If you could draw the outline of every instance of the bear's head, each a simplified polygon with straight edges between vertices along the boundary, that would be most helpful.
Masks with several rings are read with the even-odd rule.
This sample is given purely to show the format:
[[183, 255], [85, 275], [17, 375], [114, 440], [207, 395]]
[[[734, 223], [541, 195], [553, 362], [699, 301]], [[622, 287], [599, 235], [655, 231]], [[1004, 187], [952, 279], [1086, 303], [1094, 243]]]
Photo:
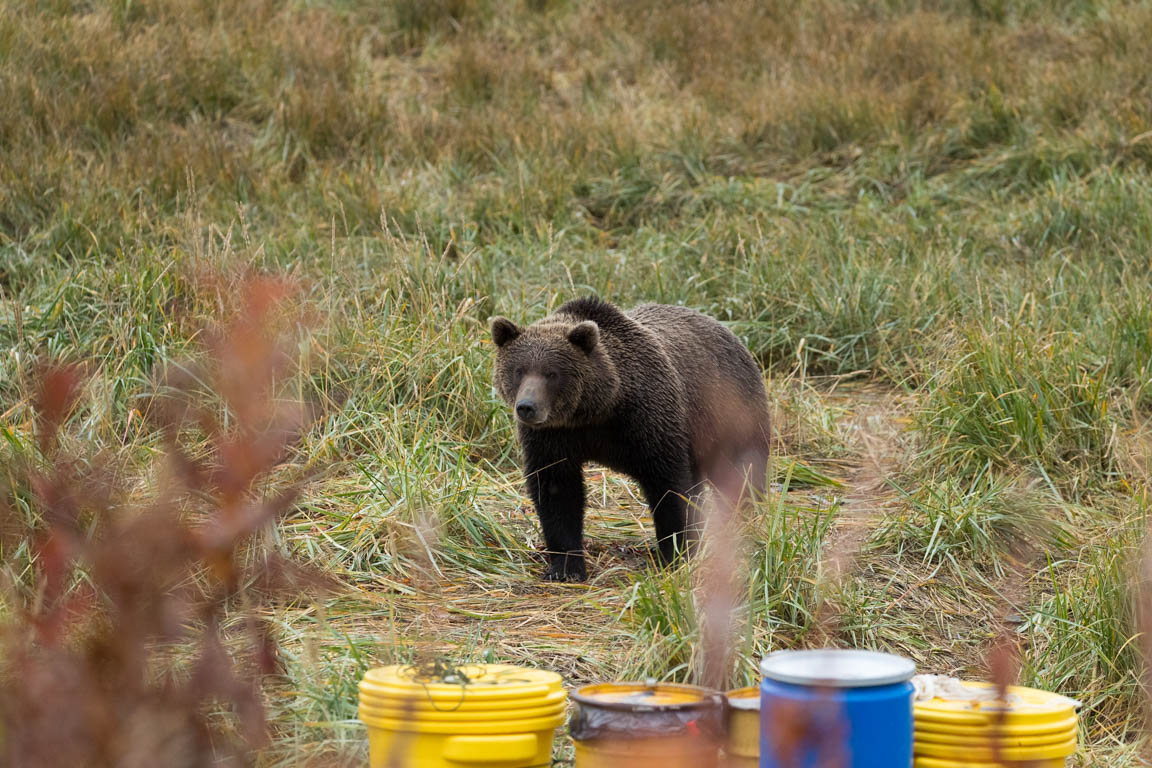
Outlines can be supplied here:
[[554, 316], [522, 329], [503, 316], [494, 318], [491, 327], [492, 340], [496, 346], [495, 386], [501, 398], [511, 406], [518, 422], [532, 428], [575, 426], [592, 422], [603, 416], [613, 405], [620, 381], [609, 354], [602, 343], [600, 330], [595, 322], [588, 320], [570, 322]]

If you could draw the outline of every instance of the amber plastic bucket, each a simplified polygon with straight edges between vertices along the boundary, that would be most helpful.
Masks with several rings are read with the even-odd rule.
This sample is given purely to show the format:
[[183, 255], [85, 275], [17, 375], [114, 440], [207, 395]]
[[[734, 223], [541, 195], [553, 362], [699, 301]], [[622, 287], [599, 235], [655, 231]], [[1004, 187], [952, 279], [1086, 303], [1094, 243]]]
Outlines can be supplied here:
[[720, 693], [696, 686], [649, 682], [612, 683], [585, 686], [570, 694], [576, 706], [570, 726], [575, 749], [575, 768], [718, 768], [724, 729], [724, 701]]

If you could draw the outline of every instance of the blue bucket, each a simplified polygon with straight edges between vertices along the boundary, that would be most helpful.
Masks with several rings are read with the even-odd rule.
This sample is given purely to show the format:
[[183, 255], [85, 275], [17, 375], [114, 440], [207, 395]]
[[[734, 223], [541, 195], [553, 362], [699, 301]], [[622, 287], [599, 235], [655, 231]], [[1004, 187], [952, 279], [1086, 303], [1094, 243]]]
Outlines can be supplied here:
[[913, 661], [899, 656], [862, 650], [820, 649], [803, 651], [780, 651], [766, 656], [761, 665], [760, 768], [911, 768], [913, 761], [913, 687], [910, 681], [916, 672]]

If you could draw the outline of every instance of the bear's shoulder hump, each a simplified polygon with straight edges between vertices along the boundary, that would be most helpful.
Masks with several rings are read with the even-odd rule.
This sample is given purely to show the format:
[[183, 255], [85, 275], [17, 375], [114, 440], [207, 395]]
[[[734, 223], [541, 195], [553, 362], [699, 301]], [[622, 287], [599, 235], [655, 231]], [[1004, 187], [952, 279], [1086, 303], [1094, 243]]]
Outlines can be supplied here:
[[555, 313], [586, 320], [594, 321], [603, 328], [611, 328], [627, 321], [624, 314], [614, 305], [594, 296], [589, 296], [570, 301], [561, 306]]

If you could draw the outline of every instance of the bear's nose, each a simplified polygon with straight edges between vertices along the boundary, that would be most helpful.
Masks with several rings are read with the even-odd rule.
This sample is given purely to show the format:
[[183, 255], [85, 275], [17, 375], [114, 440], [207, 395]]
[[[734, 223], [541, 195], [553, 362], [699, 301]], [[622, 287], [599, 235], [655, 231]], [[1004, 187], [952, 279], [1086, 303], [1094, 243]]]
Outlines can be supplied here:
[[530, 400], [521, 400], [516, 405], [516, 411], [517, 415], [521, 420], [528, 421], [534, 420], [536, 413], [536, 407], [534, 402]]

